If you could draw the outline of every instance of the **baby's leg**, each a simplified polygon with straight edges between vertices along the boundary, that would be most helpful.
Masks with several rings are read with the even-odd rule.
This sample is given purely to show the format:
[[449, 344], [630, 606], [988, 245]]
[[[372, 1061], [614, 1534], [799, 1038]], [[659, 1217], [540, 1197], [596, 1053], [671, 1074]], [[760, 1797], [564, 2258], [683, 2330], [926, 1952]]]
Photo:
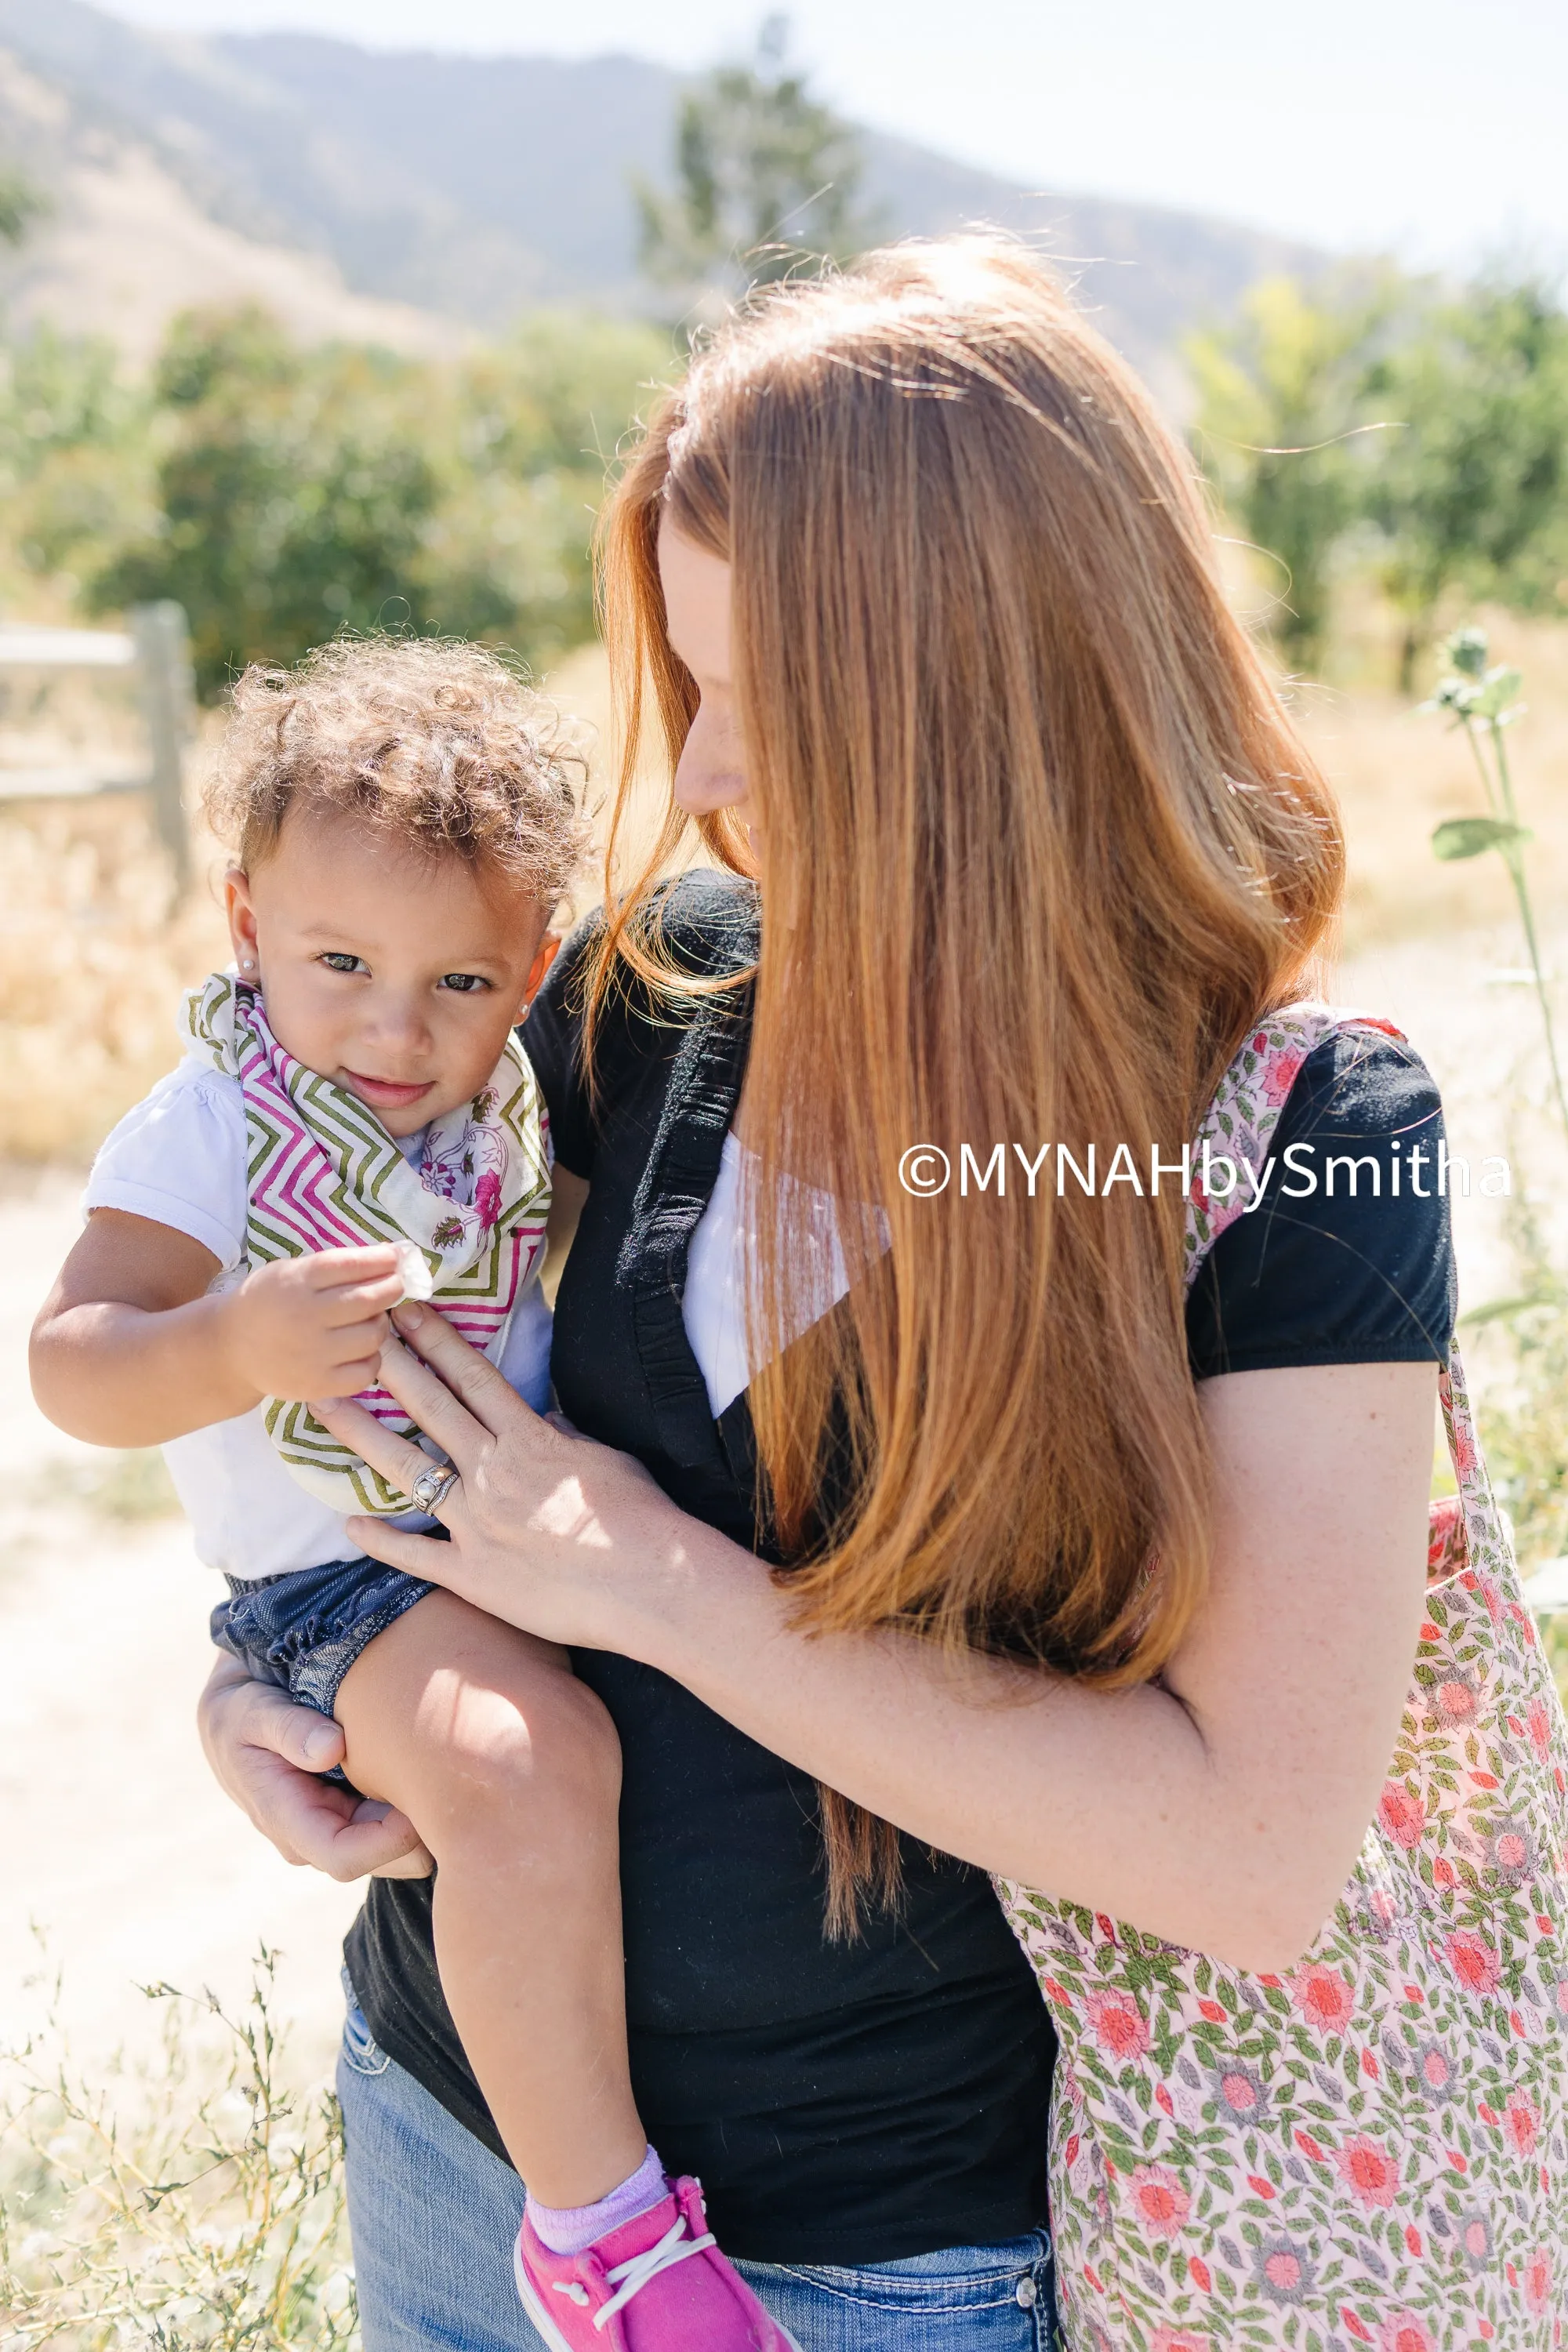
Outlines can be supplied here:
[[355, 1787], [407, 1812], [436, 1860], [435, 1934], [440, 1977], [455, 2022], [502, 2138], [533, 2198], [551, 2207], [582, 2207], [605, 2196], [637, 2169], [648, 2147], [631, 2093], [627, 2057], [617, 1836], [620, 1756], [616, 1733], [598, 1698], [571, 1675], [564, 1652], [494, 1620], [440, 1590], [418, 1601], [371, 1643], [345, 1675], [334, 1708], [347, 1736], [346, 1769]]

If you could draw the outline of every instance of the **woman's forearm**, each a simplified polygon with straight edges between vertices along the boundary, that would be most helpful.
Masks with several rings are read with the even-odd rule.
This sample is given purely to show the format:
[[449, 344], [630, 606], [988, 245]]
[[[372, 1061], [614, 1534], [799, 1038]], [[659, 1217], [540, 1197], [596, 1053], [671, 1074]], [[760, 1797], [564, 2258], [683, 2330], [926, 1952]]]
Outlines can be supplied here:
[[1252, 1970], [1280, 1970], [1300, 1958], [1335, 1904], [1375, 1809], [1408, 1686], [1423, 1599], [1435, 1371], [1431, 1366], [1395, 1364], [1235, 1375], [1205, 1391], [1216, 1493], [1208, 1599], [1162, 1682], [1117, 1693], [969, 1653], [952, 1657], [901, 1633], [811, 1636], [795, 1628], [789, 1599], [738, 1546], [685, 1518], [669, 1528], [631, 1608], [635, 1650], [763, 1745], [919, 1838], [981, 1866]]
[[1157, 1686], [1102, 1695], [1055, 1675], [968, 1654], [951, 1656], [909, 1635], [810, 1635], [795, 1629], [788, 1595], [757, 1574], [752, 1558], [711, 1530], [689, 1525], [639, 1607], [637, 1653], [762, 1745], [931, 1846], [994, 1872], [1253, 1967], [1285, 1966], [1310, 1941], [1319, 1921], [1277, 1912], [1278, 1856], [1256, 1797], [1233, 1784], [1183, 1705]]

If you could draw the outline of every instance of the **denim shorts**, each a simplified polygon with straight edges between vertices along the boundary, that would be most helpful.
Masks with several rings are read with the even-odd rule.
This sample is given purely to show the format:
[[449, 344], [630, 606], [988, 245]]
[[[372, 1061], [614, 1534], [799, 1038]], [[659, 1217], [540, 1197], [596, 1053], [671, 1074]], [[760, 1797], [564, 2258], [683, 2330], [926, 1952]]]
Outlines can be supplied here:
[[252, 1677], [285, 1688], [295, 1701], [331, 1717], [345, 1674], [370, 1643], [435, 1587], [363, 1556], [252, 1581], [229, 1578], [229, 1599], [214, 1609], [210, 1624], [213, 1641], [245, 1663]]
[[[375, 2042], [346, 1977], [348, 2012], [337, 2077], [346, 2137], [348, 2202], [364, 2352], [545, 2352], [518, 2300], [511, 2273], [511, 2252], [525, 2194], [518, 2175], [479, 2142]], [[804, 2352], [1058, 2352], [1048, 2236], [1042, 2228], [1023, 2237], [865, 2265], [787, 2265], [737, 2260], [735, 2267]]]

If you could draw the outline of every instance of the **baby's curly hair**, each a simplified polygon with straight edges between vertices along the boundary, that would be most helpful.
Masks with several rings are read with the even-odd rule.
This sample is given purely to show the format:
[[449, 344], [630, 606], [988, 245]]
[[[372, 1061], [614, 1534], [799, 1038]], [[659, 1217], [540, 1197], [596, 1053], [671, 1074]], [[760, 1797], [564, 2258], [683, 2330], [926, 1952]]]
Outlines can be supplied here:
[[501, 659], [473, 644], [391, 636], [337, 639], [287, 670], [254, 663], [237, 679], [216, 770], [203, 797], [209, 823], [247, 871], [274, 847], [290, 807], [358, 814], [416, 847], [495, 866], [552, 907], [567, 892], [586, 848], [587, 832], [573, 786], [585, 769], [552, 709]]

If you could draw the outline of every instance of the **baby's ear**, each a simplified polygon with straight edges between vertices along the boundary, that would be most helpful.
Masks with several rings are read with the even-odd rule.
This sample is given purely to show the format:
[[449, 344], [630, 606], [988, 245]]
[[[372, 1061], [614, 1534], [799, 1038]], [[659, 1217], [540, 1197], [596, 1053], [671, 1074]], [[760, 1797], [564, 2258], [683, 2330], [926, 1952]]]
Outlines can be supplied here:
[[259, 965], [256, 918], [248, 877], [240, 866], [228, 867], [223, 884], [226, 911], [235, 959], [242, 978], [254, 981]]
[[525, 1013], [532, 1002], [563, 943], [562, 935], [552, 931], [545, 934], [536, 953], [526, 982], [523, 998], [523, 1009]]

